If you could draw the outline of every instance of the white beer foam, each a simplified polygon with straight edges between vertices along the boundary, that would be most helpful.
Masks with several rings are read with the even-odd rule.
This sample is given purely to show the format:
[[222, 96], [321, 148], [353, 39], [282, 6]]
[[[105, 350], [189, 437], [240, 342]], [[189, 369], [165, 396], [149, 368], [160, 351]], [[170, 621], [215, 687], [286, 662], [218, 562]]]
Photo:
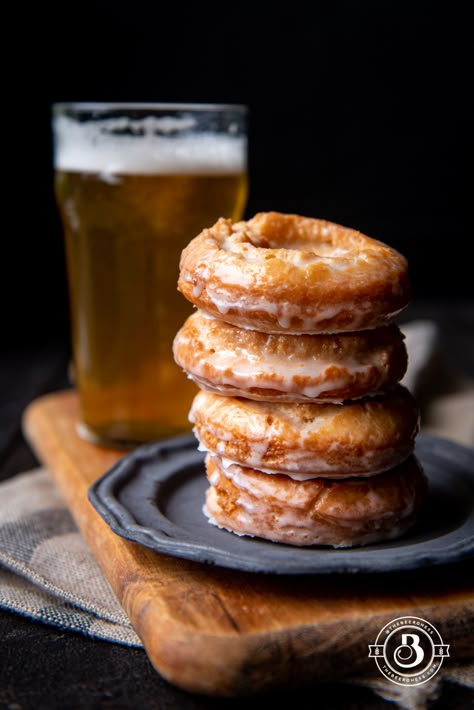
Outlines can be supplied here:
[[[121, 174], [170, 174], [199, 173], [203, 174], [243, 172], [246, 168], [246, 138], [242, 136], [205, 132], [186, 135], [165, 135], [167, 133], [190, 125], [180, 125], [171, 118], [158, 126], [162, 135], [156, 133], [157, 122], [152, 120], [138, 122], [125, 119], [113, 119], [81, 124], [67, 117], [59, 116], [54, 121], [55, 145], [55, 167], [60, 170], [90, 172], [108, 175]], [[111, 130], [126, 128], [130, 131], [124, 135], [112, 134]]]

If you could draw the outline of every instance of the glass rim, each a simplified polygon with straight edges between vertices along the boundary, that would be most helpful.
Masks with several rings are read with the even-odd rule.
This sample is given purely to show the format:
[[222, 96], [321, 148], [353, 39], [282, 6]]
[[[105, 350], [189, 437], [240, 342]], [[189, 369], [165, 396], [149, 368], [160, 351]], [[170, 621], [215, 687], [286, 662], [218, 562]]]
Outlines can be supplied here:
[[232, 103], [199, 103], [171, 102], [85, 102], [65, 101], [67, 102], [53, 102], [52, 109], [55, 114], [65, 110], [82, 111], [94, 111], [133, 110], [159, 110], [178, 111], [182, 110], [197, 111], [216, 111], [218, 112], [227, 110], [240, 111], [244, 113], [248, 112], [248, 107], [246, 104]]

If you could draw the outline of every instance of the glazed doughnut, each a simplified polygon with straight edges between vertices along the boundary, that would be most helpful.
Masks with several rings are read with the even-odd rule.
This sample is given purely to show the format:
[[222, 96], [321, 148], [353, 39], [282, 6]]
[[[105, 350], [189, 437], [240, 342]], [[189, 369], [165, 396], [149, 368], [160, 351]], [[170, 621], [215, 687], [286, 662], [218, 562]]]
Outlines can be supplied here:
[[333, 481], [326, 479], [315, 479], [304, 482], [297, 482], [283, 475], [271, 476], [253, 469], [234, 465], [224, 467], [219, 457], [206, 455], [207, 478], [211, 484], [207, 491], [204, 512], [213, 524], [241, 535], [257, 536], [277, 542], [300, 546], [309, 545], [329, 545], [335, 547], [347, 547], [367, 544], [398, 537], [414, 524], [424, 497], [426, 484], [422, 468], [413, 455], [396, 468], [370, 478]]
[[174, 359], [200, 388], [222, 394], [266, 401], [294, 402], [325, 401], [339, 402], [377, 393], [392, 388], [404, 375], [407, 365], [407, 353], [402, 333], [395, 324], [371, 330], [333, 335], [324, 334], [310, 335], [269, 334], [243, 329], [205, 315], [198, 311], [189, 317], [175, 337], [173, 347]]
[[370, 476], [398, 465], [413, 452], [415, 437], [418, 430], [418, 408], [412, 395], [400, 384], [391, 392], [377, 398], [365, 398], [344, 404], [314, 403], [309, 404], [264, 402], [227, 397], [204, 391], [199, 391], [192, 403], [189, 417], [194, 426], [194, 432], [202, 449], [218, 455], [229, 461], [270, 473], [284, 473], [298, 480], [319, 477], [340, 478], [354, 476]]
[[352, 331], [373, 328], [390, 322], [410, 301], [410, 292], [406, 259], [394, 249], [357, 231], [330, 222], [299, 216], [271, 212], [258, 214], [252, 219], [235, 223], [222, 218], [212, 227], [204, 230], [188, 244], [181, 254], [178, 288], [184, 296], [202, 311], [238, 326], [270, 333], [310, 333]]

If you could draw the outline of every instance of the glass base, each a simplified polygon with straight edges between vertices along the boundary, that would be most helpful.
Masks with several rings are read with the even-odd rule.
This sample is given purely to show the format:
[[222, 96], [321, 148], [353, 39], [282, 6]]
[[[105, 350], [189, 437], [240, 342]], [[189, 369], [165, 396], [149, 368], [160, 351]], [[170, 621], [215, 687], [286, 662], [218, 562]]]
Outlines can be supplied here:
[[76, 431], [80, 438], [92, 444], [106, 448], [116, 449], [125, 451], [130, 450], [147, 443], [188, 433], [191, 434], [191, 427], [186, 427], [173, 429], [171, 428], [166, 430], [160, 435], [152, 436], [141, 438], [135, 438], [132, 436], [127, 436], [122, 428], [117, 426], [114, 432], [111, 427], [110, 434], [104, 435], [98, 433], [91, 429], [88, 425], [81, 421], [76, 424]]

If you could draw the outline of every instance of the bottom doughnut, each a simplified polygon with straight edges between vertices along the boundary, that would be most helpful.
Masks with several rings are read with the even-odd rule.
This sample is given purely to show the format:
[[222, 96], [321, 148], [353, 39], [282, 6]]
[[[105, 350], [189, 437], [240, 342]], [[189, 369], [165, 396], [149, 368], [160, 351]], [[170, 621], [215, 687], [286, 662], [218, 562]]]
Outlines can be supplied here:
[[224, 467], [221, 457], [208, 454], [206, 458], [206, 471], [210, 486], [207, 491], [204, 512], [212, 524], [238, 534], [263, 538], [276, 542], [299, 546], [320, 545], [336, 547], [352, 547], [397, 538], [407, 531], [416, 521], [426, 490], [426, 479], [420, 464], [413, 455], [394, 469], [368, 478], [353, 478], [340, 481], [318, 478], [305, 481], [296, 481], [283, 474], [270, 474], [233, 464]]

